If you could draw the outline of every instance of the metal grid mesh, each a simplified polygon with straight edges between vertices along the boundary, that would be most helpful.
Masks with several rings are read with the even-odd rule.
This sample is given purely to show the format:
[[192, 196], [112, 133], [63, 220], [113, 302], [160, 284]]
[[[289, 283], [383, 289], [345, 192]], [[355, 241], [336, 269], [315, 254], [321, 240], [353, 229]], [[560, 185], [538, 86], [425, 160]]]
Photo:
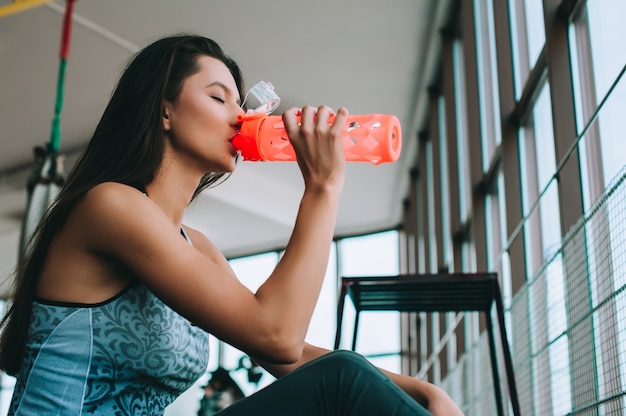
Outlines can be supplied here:
[[[519, 399], [522, 415], [602, 415], [611, 416], [624, 415], [626, 407], [626, 167], [624, 167], [594, 206], [566, 235], [560, 248], [554, 251], [541, 268], [514, 297], [509, 310], [510, 337]], [[467, 383], [464, 393], [452, 393], [461, 399], [466, 416], [496, 414], [495, 409], [486, 338], [484, 333], [444, 381], [452, 387], [458, 385], [458, 380], [464, 377]], [[499, 369], [503, 392], [508, 395], [503, 365]]]
[[[624, 303], [624, 269], [626, 263], [626, 200], [625, 169], [589, 212], [565, 237], [561, 246], [526, 286], [527, 291], [516, 296], [512, 310], [515, 339], [514, 351], [517, 373], [527, 370], [531, 375], [528, 380], [517, 379], [523, 403], [529, 399], [533, 406], [524, 406], [527, 414], [545, 415], [586, 414], [622, 415], [624, 409], [626, 362], [623, 351], [626, 347], [626, 309]], [[525, 349], [522, 344], [526, 333], [530, 347]], [[522, 323], [525, 317], [529, 326]], [[529, 306], [524, 312], [524, 304]]]

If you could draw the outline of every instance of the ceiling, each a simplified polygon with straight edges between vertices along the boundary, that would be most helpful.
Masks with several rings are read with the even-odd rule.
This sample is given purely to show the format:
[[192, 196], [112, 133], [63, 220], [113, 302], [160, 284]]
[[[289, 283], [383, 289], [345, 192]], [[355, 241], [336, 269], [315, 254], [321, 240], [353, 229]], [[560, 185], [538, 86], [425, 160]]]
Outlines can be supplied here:
[[[241, 66], [248, 87], [262, 80], [272, 82], [283, 101], [277, 112], [292, 106], [315, 105], [346, 106], [352, 114], [384, 113], [398, 115], [403, 129], [403, 148], [399, 161], [375, 166], [368, 163], [350, 163], [339, 210], [336, 235], [360, 234], [396, 226], [401, 220], [401, 203], [408, 191], [407, 178], [416, 152], [415, 133], [423, 118], [427, 88], [436, 65], [439, 48], [437, 35], [451, 1], [427, 0], [344, 0], [340, 1], [250, 0], [210, 1], [193, 0], [77, 0], [74, 8], [70, 54], [65, 79], [65, 98], [61, 122], [61, 152], [67, 154], [66, 169], [70, 168], [73, 160], [92, 132], [120, 73], [132, 54], [161, 35], [192, 31], [215, 39]], [[48, 142], [55, 101], [61, 27], [66, 2], [58, 0], [0, 18], [0, 274], [9, 275], [15, 264], [21, 219], [26, 202], [24, 185], [32, 167], [32, 148]], [[295, 162], [241, 162], [233, 175], [223, 185], [205, 192], [190, 208], [185, 222], [207, 234], [228, 257], [245, 255], [286, 245], [302, 191], [302, 182]], [[0, 7], [12, 3], [2, 0]]]

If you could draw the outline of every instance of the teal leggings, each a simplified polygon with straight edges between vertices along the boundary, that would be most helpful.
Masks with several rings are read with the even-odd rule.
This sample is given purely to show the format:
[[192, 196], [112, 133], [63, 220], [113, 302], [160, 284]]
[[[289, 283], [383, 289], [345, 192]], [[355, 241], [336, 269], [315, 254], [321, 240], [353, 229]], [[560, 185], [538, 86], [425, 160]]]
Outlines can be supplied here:
[[385, 416], [389, 415], [398, 416], [410, 415], [429, 416], [429, 413], [384, 374], [363, 357], [353, 352], [341, 350], [332, 352], [314, 360], [252, 395], [237, 402], [220, 412], [218, 416], [268, 415], [275, 416]]

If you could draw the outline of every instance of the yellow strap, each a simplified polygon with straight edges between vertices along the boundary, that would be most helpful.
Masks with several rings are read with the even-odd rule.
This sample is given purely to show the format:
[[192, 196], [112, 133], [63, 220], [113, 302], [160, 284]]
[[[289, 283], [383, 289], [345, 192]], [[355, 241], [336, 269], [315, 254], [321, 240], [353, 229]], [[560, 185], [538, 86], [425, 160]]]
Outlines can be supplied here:
[[52, 0], [13, 0], [12, 3], [0, 6], [0, 18], [13, 14], [47, 3]]

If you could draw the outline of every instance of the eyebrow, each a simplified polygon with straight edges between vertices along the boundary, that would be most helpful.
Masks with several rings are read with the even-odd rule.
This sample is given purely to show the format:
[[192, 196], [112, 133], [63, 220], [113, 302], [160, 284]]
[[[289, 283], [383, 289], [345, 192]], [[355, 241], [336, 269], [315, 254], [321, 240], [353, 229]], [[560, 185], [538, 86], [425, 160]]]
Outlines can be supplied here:
[[225, 90], [226, 93], [230, 95], [236, 96], [236, 102], [239, 106], [241, 104], [240, 102], [239, 93], [235, 94], [230, 88], [223, 83], [219, 81], [215, 81], [213, 82], [208, 84], [204, 87], [206, 88], [214, 86], [218, 86]]

